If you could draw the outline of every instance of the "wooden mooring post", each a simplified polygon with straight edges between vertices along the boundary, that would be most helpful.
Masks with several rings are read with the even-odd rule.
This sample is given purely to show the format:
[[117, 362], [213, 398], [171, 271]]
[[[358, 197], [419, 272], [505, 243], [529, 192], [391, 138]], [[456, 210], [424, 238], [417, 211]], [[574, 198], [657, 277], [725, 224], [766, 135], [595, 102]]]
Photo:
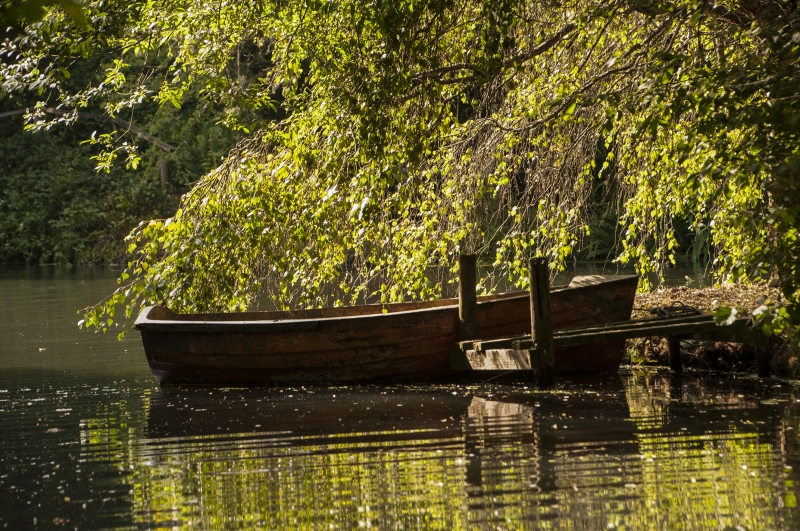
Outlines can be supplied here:
[[768, 377], [770, 373], [770, 355], [767, 339], [759, 329], [753, 328], [749, 318], [739, 318], [727, 326], [718, 326], [710, 314], [680, 316], [666, 319], [656, 318], [630, 320], [553, 330], [553, 319], [549, 281], [549, 267], [546, 259], [538, 258], [529, 260], [531, 334], [480, 339], [478, 320], [476, 287], [477, 283], [477, 256], [465, 254], [459, 257], [459, 302], [460, 342], [451, 354], [451, 369], [456, 370], [506, 371], [537, 371], [540, 386], [552, 386], [555, 382], [555, 348], [563, 349], [582, 345], [599, 344], [635, 338], [659, 336], [668, 339], [670, 370], [676, 374], [682, 373], [681, 340], [736, 342], [754, 344], [756, 351], [758, 376]]
[[549, 265], [547, 260], [542, 258], [532, 258], [529, 262], [529, 274], [531, 317], [531, 337], [535, 347], [535, 354], [538, 358], [539, 376], [539, 383], [543, 386], [550, 386], [555, 383], [554, 370], [554, 351], [553, 326], [549, 280]]
[[460, 336], [461, 341], [478, 339], [477, 298], [476, 290], [477, 286], [477, 256], [474, 254], [461, 254], [459, 257], [459, 283], [458, 288], [459, 310]]
[[537, 370], [538, 382], [540, 386], [549, 386], [554, 384], [554, 367], [555, 363], [553, 325], [549, 280], [549, 265], [545, 259], [532, 259], [529, 264], [531, 327], [532, 336], [527, 336], [526, 346], [512, 348], [505, 344], [498, 350], [486, 349], [481, 345], [493, 343], [498, 340], [479, 340], [479, 333], [476, 290], [477, 284], [477, 256], [470, 254], [461, 254], [459, 258], [459, 347], [451, 355], [451, 367], [456, 370], [479, 370], [512, 372]]

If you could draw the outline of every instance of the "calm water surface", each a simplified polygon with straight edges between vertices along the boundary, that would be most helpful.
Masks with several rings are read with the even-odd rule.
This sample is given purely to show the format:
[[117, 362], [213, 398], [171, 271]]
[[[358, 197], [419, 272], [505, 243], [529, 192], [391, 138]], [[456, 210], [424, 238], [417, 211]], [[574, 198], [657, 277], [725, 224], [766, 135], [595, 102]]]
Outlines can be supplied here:
[[0, 529], [647, 529], [800, 529], [797, 498], [800, 389], [790, 382], [705, 374], [670, 377], [667, 372], [630, 370], [611, 375], [559, 380], [557, 388], [543, 392], [527, 385], [298, 387], [266, 388], [160, 388], [151, 377], [136, 332], [125, 341], [75, 330], [75, 310], [99, 299], [113, 288], [113, 272], [4, 268], [0, 276]]

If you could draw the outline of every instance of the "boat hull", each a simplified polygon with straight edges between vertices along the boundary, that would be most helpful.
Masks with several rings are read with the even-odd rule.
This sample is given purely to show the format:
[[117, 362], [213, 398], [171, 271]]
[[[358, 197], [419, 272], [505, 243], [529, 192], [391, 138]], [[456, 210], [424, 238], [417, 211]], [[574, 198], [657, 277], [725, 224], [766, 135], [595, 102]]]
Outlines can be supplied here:
[[[470, 371], [451, 370], [450, 357], [460, 338], [457, 300], [441, 301], [292, 312], [274, 312], [229, 314], [178, 315], [158, 306], [145, 309], [136, 321], [151, 370], [160, 383], [233, 384], [326, 383], [369, 381], [419, 381], [469, 378]], [[636, 277], [618, 277], [612, 280], [590, 285], [552, 290], [551, 295], [554, 329], [607, 323], [630, 319], [637, 281]], [[480, 337], [499, 337], [530, 333], [530, 303], [526, 293], [478, 298], [478, 318]], [[624, 347], [623, 340], [555, 350], [555, 372], [597, 372], [618, 370]]]

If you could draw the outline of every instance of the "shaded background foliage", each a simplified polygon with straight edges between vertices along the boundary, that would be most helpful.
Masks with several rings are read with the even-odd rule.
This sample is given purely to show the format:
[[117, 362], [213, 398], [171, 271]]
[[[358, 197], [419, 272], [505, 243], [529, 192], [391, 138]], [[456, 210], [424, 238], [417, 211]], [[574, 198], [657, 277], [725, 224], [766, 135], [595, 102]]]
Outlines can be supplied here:
[[123, 239], [142, 217], [161, 217], [175, 211], [177, 199], [161, 191], [157, 167], [142, 165], [138, 171], [128, 171], [122, 166], [115, 167], [111, 173], [97, 172], [90, 158], [98, 149], [78, 144], [92, 133], [83, 125], [69, 128], [57, 128], [45, 133], [35, 134], [23, 131], [21, 116], [0, 120], [0, 149], [3, 153], [0, 163], [0, 262], [85, 263], [119, 262], [125, 251]]
[[[219, 117], [192, 98], [188, 98], [180, 109], [155, 103], [137, 109], [136, 125], [175, 147], [170, 153], [142, 139], [137, 153], [142, 159], [136, 168], [126, 168], [125, 164], [114, 164], [106, 171], [97, 168], [96, 156], [104, 150], [104, 146], [85, 143], [94, 134], [112, 133], [115, 124], [103, 120], [81, 119], [68, 126], [58, 126], [36, 132], [25, 131], [25, 119], [19, 114], [0, 118], [0, 262], [23, 262], [85, 264], [125, 264], [127, 256], [126, 236], [143, 219], [167, 217], [175, 213], [181, 197], [199, 178], [217, 165], [243, 135], [217, 123]], [[7, 98], [0, 100], [0, 114], [34, 104], [32, 98]], [[167, 163], [168, 175], [166, 183], [162, 183], [161, 160]]]

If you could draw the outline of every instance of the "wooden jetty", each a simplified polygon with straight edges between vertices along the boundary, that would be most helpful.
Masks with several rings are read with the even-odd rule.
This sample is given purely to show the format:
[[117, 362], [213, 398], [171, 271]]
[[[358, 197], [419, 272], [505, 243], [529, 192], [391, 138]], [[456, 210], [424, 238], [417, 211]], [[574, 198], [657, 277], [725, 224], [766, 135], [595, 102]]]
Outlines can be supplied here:
[[[540, 385], [553, 385], [556, 365], [554, 351], [584, 345], [594, 345], [636, 338], [660, 336], [668, 339], [670, 368], [674, 372], [682, 372], [680, 340], [704, 340], [754, 344], [756, 351], [758, 376], [766, 377], [770, 376], [770, 359], [765, 335], [752, 326], [750, 318], [740, 318], [725, 326], [717, 325], [710, 314], [620, 321], [603, 324], [554, 330], [552, 324], [548, 265], [544, 259], [531, 259], [529, 266], [530, 278], [531, 334], [483, 339], [463, 337], [451, 361], [453, 368], [463, 370], [521, 371], [538, 370]], [[471, 307], [475, 303], [468, 297], [462, 297], [462, 320], [475, 319]], [[462, 330], [474, 330], [478, 328], [477, 323], [462, 323]], [[461, 278], [461, 284], [470, 286], [471, 278]], [[471, 275], [470, 268], [465, 268], [465, 274]]]
[[710, 315], [685, 316], [669, 319], [630, 320], [638, 276], [600, 276], [575, 277], [569, 286], [550, 287], [548, 262], [533, 258], [529, 264], [530, 291], [476, 296], [477, 263], [475, 254], [460, 256], [459, 299], [279, 312], [251, 312], [235, 314], [177, 314], [159, 306], [145, 309], [136, 321], [152, 372], [161, 383], [244, 384], [481, 379], [507, 375], [519, 378], [536, 378], [541, 385], [553, 385], [556, 373], [617, 371], [627, 338], [661, 336], [669, 339], [671, 369], [681, 371], [680, 340], [693, 339], [755, 343], [757, 352], [759, 376], [769, 376], [769, 358], [764, 337], [743, 318], [728, 326], [717, 326]]

